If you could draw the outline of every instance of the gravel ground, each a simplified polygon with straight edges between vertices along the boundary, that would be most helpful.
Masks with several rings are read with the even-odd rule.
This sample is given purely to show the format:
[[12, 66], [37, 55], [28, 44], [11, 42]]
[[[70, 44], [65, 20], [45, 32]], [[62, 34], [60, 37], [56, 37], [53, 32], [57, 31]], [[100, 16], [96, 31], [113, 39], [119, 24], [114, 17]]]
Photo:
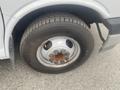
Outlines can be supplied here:
[[[46, 74], [38, 72], [30, 68], [19, 56], [20, 55], [17, 55], [16, 62], [16, 68], [15, 70], [11, 70], [11, 66], [9, 62], [9, 60], [1, 61], [0, 62], [0, 90], [119, 90], [120, 88], [120, 45], [118, 45], [114, 48], [108, 51], [100, 53], [99, 54], [97, 50], [101, 45], [101, 43], [98, 37], [97, 38], [98, 34], [96, 32], [95, 35], [97, 48], [96, 46], [93, 53], [95, 54], [91, 56], [90, 59], [78, 68], [69, 72], [60, 74]], [[93, 31], [95, 30], [90, 30]]]

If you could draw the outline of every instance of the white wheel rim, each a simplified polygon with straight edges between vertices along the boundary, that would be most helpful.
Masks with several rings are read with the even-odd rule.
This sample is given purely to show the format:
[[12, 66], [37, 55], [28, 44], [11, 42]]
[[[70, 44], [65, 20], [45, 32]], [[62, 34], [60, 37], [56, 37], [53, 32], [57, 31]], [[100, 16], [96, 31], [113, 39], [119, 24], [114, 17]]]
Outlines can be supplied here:
[[37, 51], [36, 55], [39, 62], [43, 65], [47, 67], [56, 68], [66, 67], [67, 66], [71, 64], [77, 60], [80, 55], [81, 51], [81, 49], [79, 43], [75, 40], [69, 37], [63, 36], [55, 36], [57, 37], [50, 38], [42, 43], [38, 48]]

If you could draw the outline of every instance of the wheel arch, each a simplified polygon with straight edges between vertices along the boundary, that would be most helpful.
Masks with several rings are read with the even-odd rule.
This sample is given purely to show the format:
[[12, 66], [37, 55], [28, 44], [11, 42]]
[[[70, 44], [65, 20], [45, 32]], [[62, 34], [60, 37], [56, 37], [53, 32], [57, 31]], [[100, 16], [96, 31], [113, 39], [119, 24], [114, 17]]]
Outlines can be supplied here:
[[[95, 4], [87, 3], [88, 4], [83, 4], [83, 1], [81, 4], [76, 2], [76, 4], [73, 3], [69, 4], [64, 3], [66, 4], [61, 3], [63, 4], [47, 5], [41, 6], [38, 4], [37, 4], [39, 1], [36, 2], [27, 6], [23, 8], [14, 15], [9, 22], [6, 28], [5, 40], [6, 56], [8, 58], [10, 57], [9, 46], [10, 38], [12, 35], [15, 40], [15, 35], [19, 34], [18, 30], [19, 31], [23, 33], [26, 27], [30, 24], [29, 22], [34, 20], [34, 19], [47, 13], [58, 12], [65, 12], [73, 14], [79, 17], [83, 17], [81, 19], [85, 20], [86, 23], [98, 22], [102, 22], [105, 18], [109, 18], [110, 17], [108, 12], [106, 11], [107, 10], [102, 8], [104, 7], [99, 7]], [[22, 26], [22, 29], [18, 28]], [[87, 14], [87, 19], [86, 17]]]

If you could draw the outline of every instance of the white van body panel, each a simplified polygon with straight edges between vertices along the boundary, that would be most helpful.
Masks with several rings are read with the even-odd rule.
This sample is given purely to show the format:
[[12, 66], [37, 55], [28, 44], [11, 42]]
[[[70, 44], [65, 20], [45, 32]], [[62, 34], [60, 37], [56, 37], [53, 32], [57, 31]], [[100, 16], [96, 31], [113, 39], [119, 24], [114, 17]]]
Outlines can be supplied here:
[[112, 0], [96, 0], [97, 2], [102, 4], [107, 10], [110, 14], [110, 16], [111, 18], [120, 17], [120, 10], [119, 12], [120, 8], [120, 0], [114, 0], [116, 1]]
[[4, 30], [2, 17], [1, 10], [0, 12], [0, 57], [2, 60], [5, 56], [5, 54], [4, 50], [5, 52], [4, 47], [4, 40], [3, 42], [4, 38], [3, 40], [4, 36]]
[[[4, 47], [5, 45], [5, 50], [2, 52], [4, 52], [3, 54], [4, 58], [10, 58], [9, 49], [9, 40], [12, 34], [13, 29], [17, 22], [23, 17], [29, 13], [37, 9], [38, 9], [49, 6], [58, 5], [66, 4], [79, 5], [83, 6], [88, 7], [96, 11], [105, 19], [114, 17], [119, 16], [120, 16], [120, 13], [115, 12], [115, 10], [108, 10], [111, 9], [109, 5], [105, 5], [109, 3], [108, 2], [112, 4], [113, 2], [112, 0], [11, 0], [13, 1], [9, 0], [0, 0], [1, 6], [4, 16], [6, 30], [5, 31], [5, 42]], [[0, 48], [3, 48], [1, 45]], [[118, 2], [119, 4], [119, 1], [115, 1]], [[116, 9], [115, 7], [114, 9]], [[1, 53], [0, 55], [1, 57]]]
[[[4, 28], [2, 16], [3, 15], [1, 10], [1, 6], [0, 9], [0, 59], [4, 59], [5, 58], [5, 54], [4, 41], [3, 42], [4, 38]], [[0, 2], [0, 6], [3, 5], [3, 1], [1, 0]]]

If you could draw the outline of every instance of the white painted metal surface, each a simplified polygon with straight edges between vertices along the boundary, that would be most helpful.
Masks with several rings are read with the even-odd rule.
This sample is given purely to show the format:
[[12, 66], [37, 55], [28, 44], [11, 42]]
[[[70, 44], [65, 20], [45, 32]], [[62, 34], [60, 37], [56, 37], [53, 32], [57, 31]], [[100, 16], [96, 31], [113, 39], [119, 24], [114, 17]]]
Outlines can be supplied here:
[[[69, 65], [77, 60], [81, 52], [81, 49], [79, 43], [77, 41], [70, 37], [62, 36], [56, 36], [58, 37], [54, 37], [50, 38], [42, 43], [39, 47], [37, 51], [36, 57], [37, 57], [39, 62], [43, 64], [45, 66], [55, 68], [65, 67], [65, 66]], [[67, 45], [67, 40], [69, 40], [70, 41], [69, 45]], [[51, 47], [50, 44], [48, 45], [45, 44], [47, 43], [51, 43]], [[72, 46], [71, 46], [70, 44], [72, 44]], [[46, 47], [47, 49], [44, 48]], [[70, 45], [70, 48], [69, 46]], [[47, 48], [48, 47], [50, 48]]]
[[115, 0], [96, 0], [97, 2], [102, 4], [108, 11], [110, 13], [110, 17], [114, 18], [115, 17], [120, 17], [120, 11], [119, 13], [120, 7], [120, 1], [118, 0], [113, 1]]
[[0, 59], [3, 59], [5, 57], [4, 46], [4, 40], [3, 42], [4, 34], [4, 30], [2, 17], [1, 10], [0, 13]]

